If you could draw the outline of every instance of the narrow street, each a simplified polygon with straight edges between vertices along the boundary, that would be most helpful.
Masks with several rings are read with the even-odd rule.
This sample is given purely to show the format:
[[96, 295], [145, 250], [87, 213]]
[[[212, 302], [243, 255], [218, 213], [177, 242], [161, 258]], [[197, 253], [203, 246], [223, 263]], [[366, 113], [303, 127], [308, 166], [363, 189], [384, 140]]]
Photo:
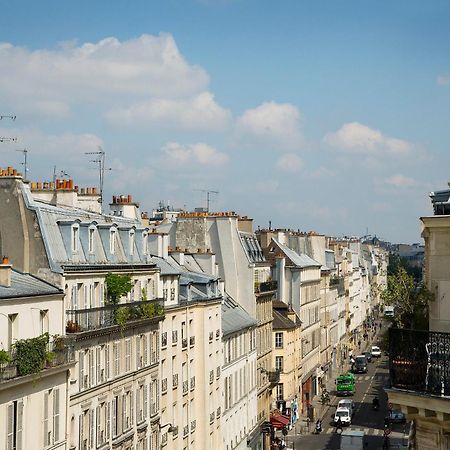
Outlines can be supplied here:
[[[378, 359], [374, 358], [369, 364], [367, 374], [356, 374], [356, 391], [354, 397], [335, 397], [335, 391], [331, 391], [331, 401], [323, 416], [323, 432], [319, 435], [313, 434], [314, 424], [310, 424], [310, 429], [308, 433], [304, 424], [298, 424], [289, 434], [286, 441], [288, 449], [309, 449], [314, 450], [323, 449], [336, 450], [340, 449], [340, 436], [333, 425], [333, 418], [337, 403], [343, 398], [352, 398], [355, 404], [355, 412], [349, 429], [365, 432], [366, 450], [383, 449], [384, 419], [388, 412], [387, 397], [383, 388], [388, 379], [388, 365], [387, 356]], [[389, 439], [389, 449], [402, 449], [405, 442], [404, 436], [408, 434], [407, 425], [397, 424], [392, 424]], [[377, 412], [372, 409], [372, 400], [376, 395], [380, 401], [380, 408]]]

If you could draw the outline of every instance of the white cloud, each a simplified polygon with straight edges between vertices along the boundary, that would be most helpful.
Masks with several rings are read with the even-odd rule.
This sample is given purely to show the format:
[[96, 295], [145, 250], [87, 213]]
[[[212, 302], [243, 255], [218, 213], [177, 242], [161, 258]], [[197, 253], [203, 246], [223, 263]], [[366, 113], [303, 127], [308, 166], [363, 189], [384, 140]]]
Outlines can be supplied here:
[[178, 167], [188, 165], [195, 165], [199, 164], [204, 166], [217, 167], [222, 166], [227, 163], [229, 159], [227, 155], [204, 143], [198, 143], [190, 145], [184, 145], [174, 142], [169, 142], [164, 146], [162, 150], [165, 157], [166, 161], [170, 165], [174, 164]]
[[450, 75], [440, 75], [442, 76], [438, 76], [437, 81], [438, 84], [441, 85], [450, 85]]
[[409, 187], [413, 186], [417, 184], [416, 180], [413, 179], [409, 177], [404, 176], [400, 174], [398, 174], [385, 178], [384, 181], [385, 183], [393, 186], [400, 187]]
[[294, 105], [285, 103], [281, 104], [273, 102], [266, 102], [255, 108], [246, 110], [237, 120], [237, 129], [239, 134], [256, 138], [264, 144], [267, 143], [278, 146], [282, 149], [296, 149], [302, 145], [303, 139], [301, 128], [301, 122], [300, 113]]
[[143, 35], [138, 38], [122, 42], [112, 36], [95, 43], [85, 43], [81, 45], [65, 44], [54, 50], [30, 50], [7, 43], [0, 43], [0, 97], [6, 99], [15, 112], [28, 111], [34, 107], [37, 114], [44, 110], [55, 115], [66, 114], [74, 104], [89, 102], [101, 102], [109, 105], [120, 96], [130, 101], [141, 96], [165, 98], [190, 97], [206, 90], [209, 80], [208, 76], [202, 68], [189, 64], [181, 54], [171, 34], [161, 34], [157, 36]]
[[324, 138], [325, 143], [331, 146], [336, 147], [348, 152], [364, 154], [376, 156], [381, 154], [396, 155], [408, 155], [412, 150], [412, 144], [406, 141], [385, 136], [379, 131], [357, 122], [345, 123], [336, 133], [328, 133]]
[[112, 123], [117, 124], [140, 126], [147, 126], [183, 129], [202, 129], [210, 131], [220, 131], [225, 129], [231, 121], [231, 113], [223, 108], [215, 102], [213, 94], [209, 92], [203, 92], [198, 95], [185, 99], [151, 99], [147, 101], [136, 103], [127, 108], [116, 108], [107, 113], [107, 117]]
[[300, 172], [303, 167], [303, 160], [295, 154], [289, 153], [282, 156], [278, 159], [277, 163], [277, 167], [281, 170], [287, 172], [296, 173]]

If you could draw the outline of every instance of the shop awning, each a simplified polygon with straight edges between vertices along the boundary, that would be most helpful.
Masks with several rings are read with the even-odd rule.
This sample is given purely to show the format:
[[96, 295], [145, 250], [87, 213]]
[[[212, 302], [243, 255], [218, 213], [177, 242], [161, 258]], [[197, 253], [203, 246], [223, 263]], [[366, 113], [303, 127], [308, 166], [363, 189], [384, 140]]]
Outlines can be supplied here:
[[286, 416], [282, 415], [279, 415], [275, 416], [271, 416], [270, 421], [275, 429], [282, 429], [288, 426], [290, 422], [290, 418]]

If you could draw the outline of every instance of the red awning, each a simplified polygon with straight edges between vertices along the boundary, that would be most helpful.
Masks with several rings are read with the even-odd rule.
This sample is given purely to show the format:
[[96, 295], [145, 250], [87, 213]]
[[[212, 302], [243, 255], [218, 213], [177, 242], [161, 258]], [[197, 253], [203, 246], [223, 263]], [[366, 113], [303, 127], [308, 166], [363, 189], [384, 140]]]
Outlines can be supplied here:
[[286, 427], [290, 422], [290, 418], [286, 416], [282, 415], [278, 415], [270, 418], [272, 425], [275, 429], [282, 429]]

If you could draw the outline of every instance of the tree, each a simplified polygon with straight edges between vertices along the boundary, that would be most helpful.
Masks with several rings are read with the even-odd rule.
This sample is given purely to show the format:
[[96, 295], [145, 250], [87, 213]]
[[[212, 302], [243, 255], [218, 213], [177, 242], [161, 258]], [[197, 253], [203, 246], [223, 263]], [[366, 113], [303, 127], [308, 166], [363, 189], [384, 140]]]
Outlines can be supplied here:
[[127, 295], [131, 291], [132, 287], [131, 277], [128, 275], [120, 275], [116, 274], [108, 273], [105, 278], [106, 288], [107, 288], [106, 293], [107, 301], [111, 304], [115, 304], [119, 303], [120, 297]]
[[400, 328], [428, 329], [429, 307], [429, 302], [433, 300], [433, 294], [421, 283], [417, 283], [412, 275], [408, 274], [405, 268], [399, 265], [395, 273], [388, 276], [388, 280], [387, 289], [384, 290], [381, 295], [384, 305], [394, 306], [395, 310], [395, 314], [393, 320], [395, 325]]

